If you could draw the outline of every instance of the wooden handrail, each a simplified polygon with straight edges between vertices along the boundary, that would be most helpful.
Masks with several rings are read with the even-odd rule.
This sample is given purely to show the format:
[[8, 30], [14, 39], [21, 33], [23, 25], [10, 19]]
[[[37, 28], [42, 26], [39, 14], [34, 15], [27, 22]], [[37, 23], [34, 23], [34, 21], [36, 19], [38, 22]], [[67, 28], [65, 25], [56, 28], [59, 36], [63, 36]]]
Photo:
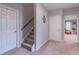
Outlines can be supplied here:
[[32, 18], [29, 22], [24, 25], [21, 30], [22, 30], [35, 18]]

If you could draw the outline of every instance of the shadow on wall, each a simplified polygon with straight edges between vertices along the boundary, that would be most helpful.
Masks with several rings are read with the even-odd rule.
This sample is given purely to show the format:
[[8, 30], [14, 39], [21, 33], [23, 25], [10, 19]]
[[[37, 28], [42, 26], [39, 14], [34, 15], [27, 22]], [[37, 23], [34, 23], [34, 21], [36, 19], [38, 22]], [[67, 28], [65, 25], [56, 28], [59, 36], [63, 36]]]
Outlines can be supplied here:
[[27, 37], [27, 35], [31, 29], [33, 27], [34, 27], [34, 19], [31, 18], [34, 18], [34, 4], [30, 3], [25, 3], [27, 4], [23, 4], [23, 26], [27, 24], [30, 20], [33, 20], [32, 22], [27, 25], [29, 26], [26, 26], [23, 30], [23, 39], [26, 35]]

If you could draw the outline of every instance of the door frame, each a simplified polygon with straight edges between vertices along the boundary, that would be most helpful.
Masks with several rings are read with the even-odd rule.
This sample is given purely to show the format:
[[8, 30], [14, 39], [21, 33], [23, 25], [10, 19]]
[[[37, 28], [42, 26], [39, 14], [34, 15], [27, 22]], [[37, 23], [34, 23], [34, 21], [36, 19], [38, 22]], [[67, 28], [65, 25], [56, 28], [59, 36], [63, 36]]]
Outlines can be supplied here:
[[[78, 42], [76, 43], [79, 43], [79, 38], [78, 40], [79, 36], [79, 30], [78, 32], [79, 28], [78, 29], [79, 25], [78, 27], [79, 23], [79, 14], [69, 14], [71, 15], [75, 15], [77, 18], [77, 38]], [[63, 15], [63, 41], [65, 42], [64, 30], [65, 22], [65, 15]], [[67, 15], [66, 14], [66, 16], [67, 16]]]
[[34, 8], [34, 51], [36, 51], [36, 4], [33, 4]]

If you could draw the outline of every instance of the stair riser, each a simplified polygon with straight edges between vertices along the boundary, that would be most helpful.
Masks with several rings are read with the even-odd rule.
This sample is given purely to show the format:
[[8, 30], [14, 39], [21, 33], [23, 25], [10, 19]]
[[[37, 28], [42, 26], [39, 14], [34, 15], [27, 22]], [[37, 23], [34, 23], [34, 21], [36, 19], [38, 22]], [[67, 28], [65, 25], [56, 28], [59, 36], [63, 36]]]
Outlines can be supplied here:
[[34, 31], [31, 31], [31, 33], [34, 33]]
[[34, 33], [33, 33], [28, 34], [34, 36]]
[[34, 39], [34, 37], [28, 36], [29, 39]]
[[30, 37], [34, 37], [34, 35], [29, 35]]
[[32, 30], [33, 32], [35, 31], [33, 30]]
[[33, 45], [34, 41], [32, 40], [26, 40], [23, 42]]
[[34, 33], [30, 33], [30, 35], [34, 35]]

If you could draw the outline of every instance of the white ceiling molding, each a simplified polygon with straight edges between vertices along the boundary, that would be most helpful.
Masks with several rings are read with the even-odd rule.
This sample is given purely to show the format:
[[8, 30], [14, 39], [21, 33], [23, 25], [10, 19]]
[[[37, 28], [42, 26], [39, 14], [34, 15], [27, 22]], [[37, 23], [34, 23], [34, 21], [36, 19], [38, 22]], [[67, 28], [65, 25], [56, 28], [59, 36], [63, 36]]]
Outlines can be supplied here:
[[43, 3], [44, 7], [48, 10], [50, 11], [51, 10], [63, 9], [67, 9], [79, 7], [79, 3]]

